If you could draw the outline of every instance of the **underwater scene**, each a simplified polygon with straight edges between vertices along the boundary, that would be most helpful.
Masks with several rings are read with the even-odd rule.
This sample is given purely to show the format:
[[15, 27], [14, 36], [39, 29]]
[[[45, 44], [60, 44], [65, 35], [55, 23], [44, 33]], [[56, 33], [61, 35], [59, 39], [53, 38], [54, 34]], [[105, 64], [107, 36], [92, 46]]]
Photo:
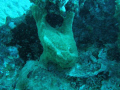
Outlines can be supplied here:
[[0, 0], [0, 90], [120, 90], [120, 0]]

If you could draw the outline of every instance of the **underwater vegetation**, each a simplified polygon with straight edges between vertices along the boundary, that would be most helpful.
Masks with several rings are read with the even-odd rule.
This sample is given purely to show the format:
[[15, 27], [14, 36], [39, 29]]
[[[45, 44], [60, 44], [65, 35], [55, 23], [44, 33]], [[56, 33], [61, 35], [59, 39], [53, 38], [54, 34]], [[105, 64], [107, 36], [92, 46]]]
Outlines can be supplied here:
[[[6, 0], [3, 2], [7, 2], [6, 7], [4, 6], [0, 9], [7, 8], [1, 12], [3, 13], [7, 16], [0, 16], [2, 19], [6, 17], [6, 23], [1, 25], [0, 28], [0, 90], [120, 90], [120, 16], [120, 0], [39, 0], [21, 1], [25, 4], [16, 4], [17, 0], [11, 0], [10, 5]], [[16, 15], [19, 13], [18, 17], [12, 18], [9, 13], [7, 15], [6, 10], [11, 10], [9, 9], [13, 9], [9, 12], [16, 11], [12, 14]], [[21, 7], [19, 12], [18, 7]], [[21, 13], [25, 13], [22, 16]], [[13, 8], [13, 6], [17, 8]], [[25, 9], [29, 7], [29, 9]]]

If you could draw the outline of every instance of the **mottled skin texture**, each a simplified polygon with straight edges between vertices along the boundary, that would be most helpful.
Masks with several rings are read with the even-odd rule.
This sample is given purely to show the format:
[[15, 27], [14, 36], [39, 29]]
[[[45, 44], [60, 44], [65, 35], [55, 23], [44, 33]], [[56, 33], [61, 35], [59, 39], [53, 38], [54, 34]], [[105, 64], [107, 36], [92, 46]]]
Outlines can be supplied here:
[[61, 67], [64, 68], [72, 67], [75, 63], [77, 59], [78, 55], [76, 44], [74, 39], [72, 30], [72, 26], [74, 15], [74, 13], [73, 12], [69, 12], [67, 13], [65, 18], [64, 19], [62, 26], [58, 28], [54, 28], [49, 25], [46, 21], [45, 16], [46, 18], [47, 13], [45, 9], [40, 9], [36, 6], [35, 5], [32, 9], [33, 13], [33, 15], [35, 19], [37, 25], [39, 38], [42, 44], [43, 48], [43, 52], [41, 56], [40, 57], [40, 62], [44, 63], [44, 65], [47, 65], [48, 62], [52, 62], [55, 63]]

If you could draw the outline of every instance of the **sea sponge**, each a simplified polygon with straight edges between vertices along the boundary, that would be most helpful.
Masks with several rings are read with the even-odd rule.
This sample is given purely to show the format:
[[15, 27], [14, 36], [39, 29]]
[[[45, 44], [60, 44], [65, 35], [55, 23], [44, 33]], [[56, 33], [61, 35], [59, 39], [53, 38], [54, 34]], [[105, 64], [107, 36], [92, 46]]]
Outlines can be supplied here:
[[73, 34], [72, 30], [72, 26], [74, 15], [74, 13], [72, 12], [68, 12], [66, 13], [66, 17], [63, 18], [64, 20], [61, 27], [55, 28], [51, 27], [47, 21], [46, 22], [47, 11], [44, 9], [43, 8], [41, 9], [37, 6], [33, 6], [32, 9], [32, 11], [34, 18], [35, 19], [38, 30], [38, 35], [40, 40], [43, 47], [43, 52], [41, 56], [40, 57], [40, 62], [44, 63], [44, 65], [47, 65], [48, 62], [52, 62], [63, 68], [65, 68], [72, 67], [75, 63], [77, 59], [78, 55], [77, 49]]

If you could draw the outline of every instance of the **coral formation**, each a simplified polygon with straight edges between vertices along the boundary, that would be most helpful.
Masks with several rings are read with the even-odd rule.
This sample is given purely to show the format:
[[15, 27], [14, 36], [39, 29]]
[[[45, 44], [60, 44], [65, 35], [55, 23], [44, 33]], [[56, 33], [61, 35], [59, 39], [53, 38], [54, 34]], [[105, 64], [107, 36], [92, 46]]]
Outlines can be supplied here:
[[0, 15], [0, 26], [4, 25], [6, 21], [6, 19], [9, 15], [11, 18], [16, 18], [22, 16], [24, 13], [25, 15], [27, 10], [28, 11], [29, 10], [31, 5], [33, 4], [29, 2], [31, 1], [27, 0], [20, 0], [22, 1], [16, 0], [11, 0], [7, 1], [9, 0], [3, 0], [5, 1], [1, 0], [0, 3], [1, 8], [0, 9], [1, 14]]
[[[12, 19], [14, 18], [7, 17], [6, 24], [0, 27], [0, 84], [0, 90], [120, 90], [120, 53], [118, 47], [120, 43], [120, 39], [116, 39], [120, 37], [119, 31], [120, 21], [119, 14], [120, 8], [119, 4], [120, 0], [103, 0], [30, 0], [34, 3], [32, 8], [32, 14], [30, 10], [26, 15], [24, 15], [21, 17]], [[47, 66], [44, 68], [40, 65]], [[79, 7], [77, 6], [79, 1]], [[73, 32], [71, 31], [73, 27]], [[77, 42], [77, 47], [75, 46]]]
[[20, 74], [19, 79], [18, 77], [18, 81], [16, 85], [16, 90], [52, 90], [50, 89], [55, 90], [77, 90], [73, 88], [69, 85], [71, 84], [66, 80], [62, 78], [60, 78], [53, 73], [49, 72], [48, 71], [43, 69], [40, 67], [38, 62], [34, 61], [28, 61], [21, 71]]

